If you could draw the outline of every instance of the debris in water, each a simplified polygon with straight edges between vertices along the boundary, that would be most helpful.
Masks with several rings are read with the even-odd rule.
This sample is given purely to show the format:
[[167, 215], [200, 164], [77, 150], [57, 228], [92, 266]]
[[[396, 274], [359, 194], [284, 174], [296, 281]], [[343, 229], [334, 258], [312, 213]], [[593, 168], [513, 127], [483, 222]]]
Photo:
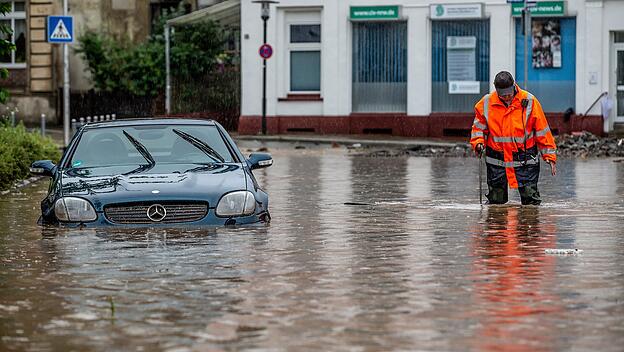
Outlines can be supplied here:
[[109, 296], [110, 309], [111, 313], [111, 319], [114, 319], [115, 317], [115, 306], [114, 301], [112, 296]]
[[545, 253], [548, 254], [562, 254], [566, 255], [575, 254], [580, 254], [584, 251], [577, 248], [573, 248], [575, 249], [545, 249]]
[[344, 205], [362, 206], [372, 206], [373, 204], [368, 203], [352, 202], [345, 202]]

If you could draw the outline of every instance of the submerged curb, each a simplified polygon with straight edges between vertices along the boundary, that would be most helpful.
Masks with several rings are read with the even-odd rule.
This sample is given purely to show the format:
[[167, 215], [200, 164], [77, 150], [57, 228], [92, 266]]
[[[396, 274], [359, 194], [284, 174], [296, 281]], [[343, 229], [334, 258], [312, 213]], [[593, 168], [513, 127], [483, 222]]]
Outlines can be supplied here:
[[453, 148], [459, 145], [464, 146], [469, 144], [465, 143], [442, 142], [423, 140], [385, 140], [363, 139], [336, 137], [308, 136], [279, 136], [271, 135], [267, 136], [261, 135], [239, 135], [234, 137], [236, 140], [255, 141], [285, 142], [316, 143], [320, 143], [329, 144], [336, 143], [344, 145], [350, 145], [359, 144], [362, 146], [389, 147], [407, 148], [420, 147], [438, 147]]

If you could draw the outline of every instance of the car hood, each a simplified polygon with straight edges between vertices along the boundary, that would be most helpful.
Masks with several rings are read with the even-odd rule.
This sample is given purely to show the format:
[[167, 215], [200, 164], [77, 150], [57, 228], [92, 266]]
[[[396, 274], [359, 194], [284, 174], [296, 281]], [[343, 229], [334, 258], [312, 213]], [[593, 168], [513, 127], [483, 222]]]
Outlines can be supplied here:
[[94, 168], [70, 169], [63, 171], [62, 178], [62, 196], [76, 196], [88, 199], [92, 202], [97, 211], [101, 211], [105, 205], [115, 203], [139, 202], [146, 201], [152, 202], [157, 201], [196, 200], [207, 201], [210, 207], [215, 207], [218, 201], [223, 194], [233, 191], [246, 189], [246, 179], [245, 172], [241, 164], [213, 164], [209, 165], [187, 164], [157, 164], [152, 167], [138, 168], [134, 166], [114, 166]]

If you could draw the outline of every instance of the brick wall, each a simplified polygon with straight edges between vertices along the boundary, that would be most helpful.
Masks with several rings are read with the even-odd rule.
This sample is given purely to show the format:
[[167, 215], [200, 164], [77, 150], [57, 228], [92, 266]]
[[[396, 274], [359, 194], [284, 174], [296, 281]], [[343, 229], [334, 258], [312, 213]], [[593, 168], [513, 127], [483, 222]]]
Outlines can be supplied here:
[[28, 19], [30, 44], [29, 51], [29, 62], [30, 92], [35, 93], [53, 92], [52, 67], [52, 45], [46, 42], [46, 16], [54, 14], [54, 5], [52, 0], [30, 0], [29, 13]]

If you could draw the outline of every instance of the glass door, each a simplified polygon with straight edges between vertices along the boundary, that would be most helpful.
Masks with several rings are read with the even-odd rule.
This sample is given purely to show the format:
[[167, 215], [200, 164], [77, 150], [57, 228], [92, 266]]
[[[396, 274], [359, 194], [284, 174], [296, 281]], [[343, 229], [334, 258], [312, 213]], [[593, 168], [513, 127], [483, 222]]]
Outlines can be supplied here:
[[616, 89], [616, 115], [615, 122], [624, 123], [624, 44], [616, 44], [615, 51], [615, 55]]

